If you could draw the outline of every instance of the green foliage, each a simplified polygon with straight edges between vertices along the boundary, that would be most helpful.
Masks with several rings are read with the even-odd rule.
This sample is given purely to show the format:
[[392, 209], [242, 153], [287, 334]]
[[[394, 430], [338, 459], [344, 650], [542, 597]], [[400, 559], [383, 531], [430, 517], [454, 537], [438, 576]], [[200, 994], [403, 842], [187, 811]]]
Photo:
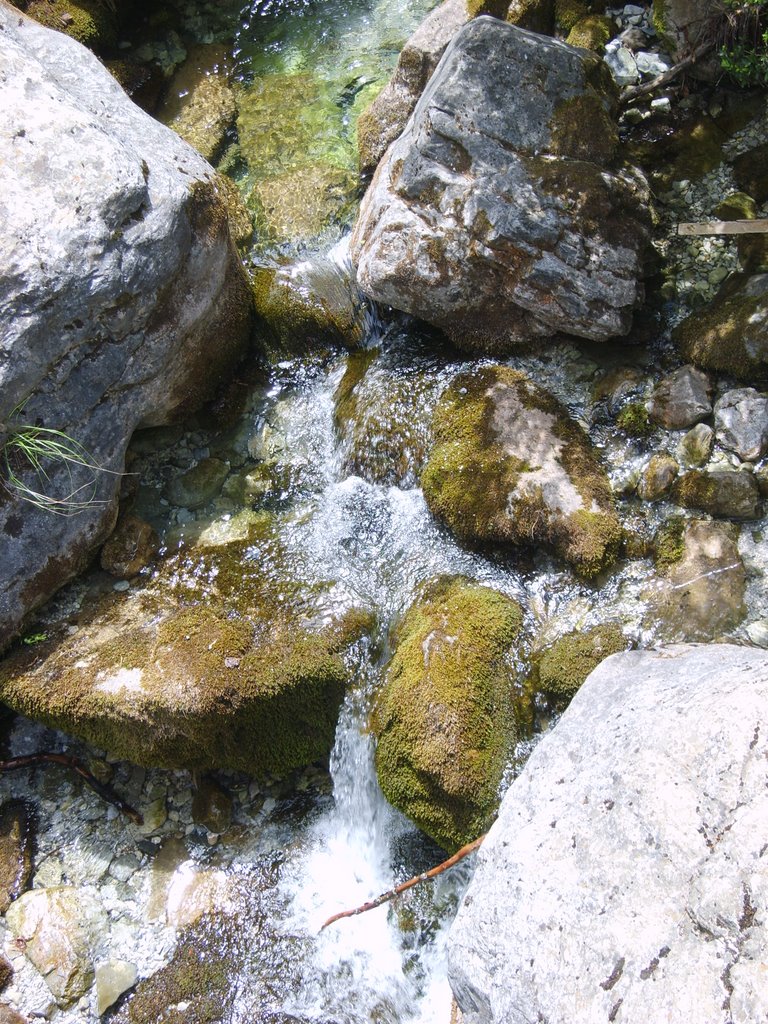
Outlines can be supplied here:
[[[72, 516], [103, 502], [96, 499], [99, 474], [108, 471], [97, 465], [84, 447], [76, 440], [61, 430], [18, 422], [24, 405], [15, 408], [6, 424], [0, 424], [0, 482], [5, 489], [40, 509], [62, 516]], [[55, 472], [59, 481], [54, 485], [51, 477]]]
[[745, 87], [768, 86], [768, 27], [764, 27], [764, 19], [768, 9], [768, 0], [725, 0], [725, 41], [718, 51], [722, 68], [738, 85]]

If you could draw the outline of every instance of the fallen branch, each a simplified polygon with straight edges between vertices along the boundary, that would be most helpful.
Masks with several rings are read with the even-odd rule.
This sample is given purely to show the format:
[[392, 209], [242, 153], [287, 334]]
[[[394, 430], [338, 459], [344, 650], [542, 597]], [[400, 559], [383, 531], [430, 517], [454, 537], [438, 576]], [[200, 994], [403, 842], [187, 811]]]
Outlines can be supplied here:
[[87, 785], [103, 799], [114, 806], [123, 814], [137, 825], [143, 824], [143, 819], [141, 815], [124, 801], [107, 785], [102, 783], [89, 772], [81, 761], [74, 757], [68, 755], [52, 753], [37, 753], [0, 761], [0, 772], [38, 766], [49, 763], [60, 765], [71, 769], [81, 776]]
[[618, 105], [622, 107], [639, 96], [644, 95], [666, 85], [685, 70], [714, 48], [716, 42], [710, 41], [703, 44], [681, 61], [650, 81], [640, 85], [627, 87], [620, 96]]
[[423, 873], [412, 878], [379, 896], [374, 900], [367, 902], [356, 908], [340, 912], [327, 919], [320, 929], [322, 931], [331, 924], [343, 918], [355, 916], [376, 908], [412, 887], [420, 883], [435, 877], [453, 866], [479, 847], [485, 838], [485, 834], [466, 845], [445, 861]]

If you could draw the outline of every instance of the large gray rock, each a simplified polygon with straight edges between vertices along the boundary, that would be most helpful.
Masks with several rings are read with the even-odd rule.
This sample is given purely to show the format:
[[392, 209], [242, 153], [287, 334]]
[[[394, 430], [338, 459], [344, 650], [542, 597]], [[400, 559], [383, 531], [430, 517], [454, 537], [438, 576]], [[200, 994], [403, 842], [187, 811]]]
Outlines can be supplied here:
[[629, 331], [633, 311], [642, 299], [642, 256], [648, 240], [647, 186], [640, 173], [617, 164], [618, 140], [612, 115], [615, 92], [608, 71], [596, 55], [483, 16], [463, 27], [449, 45], [400, 138], [390, 146], [364, 199], [350, 246], [362, 289], [374, 298], [440, 326], [462, 347], [498, 350], [533, 336], [548, 337], [559, 331], [601, 341]]
[[466, 0], [444, 0], [426, 18], [404, 46], [392, 77], [378, 96], [359, 118], [357, 127], [360, 168], [363, 173], [373, 172], [388, 147], [403, 130], [419, 98], [448, 44], [456, 33], [470, 18]]
[[477, 870], [449, 936], [449, 975], [466, 1022], [575, 1024], [695, 1021], [699, 1024], [752, 1024], [768, 1015], [768, 989], [765, 984], [766, 911], [768, 907], [768, 860], [766, 856], [768, 757], [768, 654], [762, 650], [714, 644], [618, 654], [604, 661], [588, 678], [553, 731], [545, 736], [503, 801], [499, 817], [480, 850]]
[[768, 450], [768, 395], [760, 394], [753, 387], [728, 390], [715, 404], [714, 413], [717, 439], [722, 446], [735, 452], [741, 458], [747, 461], [758, 461]]
[[0, 145], [0, 427], [28, 428], [34, 425], [65, 431], [87, 452], [88, 467], [69, 468], [56, 460], [44, 464], [49, 478], [37, 477], [14, 444], [4, 449], [11, 466], [29, 486], [63, 502], [58, 512], [71, 512], [76, 501], [86, 505], [78, 515], [58, 515], [20, 499], [16, 488], [7, 486], [8, 465], [0, 469], [6, 484], [0, 504], [0, 648], [14, 633], [26, 614], [81, 568], [113, 526], [126, 445], [136, 427], [163, 423], [204, 400], [242, 354], [249, 330], [250, 293], [230, 236], [226, 209], [213, 169], [181, 139], [133, 105], [97, 59], [73, 40], [37, 25], [0, 0], [0, 109], [4, 110]]

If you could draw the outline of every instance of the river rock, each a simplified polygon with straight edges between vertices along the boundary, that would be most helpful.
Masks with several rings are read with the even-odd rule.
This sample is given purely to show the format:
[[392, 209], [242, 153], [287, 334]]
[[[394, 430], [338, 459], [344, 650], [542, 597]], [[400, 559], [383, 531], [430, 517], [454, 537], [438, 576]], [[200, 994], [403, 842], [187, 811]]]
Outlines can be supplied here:
[[638, 494], [644, 501], [655, 502], [660, 500], [668, 494], [679, 472], [679, 465], [673, 457], [664, 453], [655, 453], [642, 473], [638, 487]]
[[195, 792], [192, 802], [192, 817], [194, 822], [203, 825], [210, 833], [219, 834], [227, 831], [231, 825], [232, 815], [232, 798], [223, 788], [210, 778], [206, 778], [201, 780]]
[[195, 509], [208, 504], [220, 491], [230, 471], [230, 465], [215, 458], [204, 458], [191, 469], [170, 481], [164, 489], [164, 495], [171, 504], [184, 508]]
[[686, 429], [709, 415], [713, 408], [710, 400], [711, 384], [707, 375], [691, 366], [683, 366], [661, 380], [654, 390], [649, 403], [649, 415], [653, 421], [668, 429]]
[[[717, 0], [653, 0], [653, 25], [665, 46], [676, 61], [681, 60], [688, 56], [700, 45], [722, 16], [722, 8], [718, 6]], [[706, 65], [707, 61], [705, 57], [697, 63]]]
[[87, 466], [52, 460], [45, 465], [47, 480], [6, 447], [26, 485], [64, 503], [59, 511], [80, 513], [59, 516], [22, 498], [18, 489], [5, 487], [0, 516], [0, 647], [6, 644], [27, 614], [82, 568], [113, 528], [126, 446], [136, 427], [161, 424], [200, 404], [228, 374], [245, 350], [250, 324], [251, 294], [229, 232], [226, 206], [218, 191], [216, 173], [191, 147], [132, 104], [118, 84], [94, 56], [67, 36], [45, 29], [4, 4], [0, 6], [0, 29], [6, 73], [0, 83], [0, 100], [6, 129], [0, 142], [0, 248], [3, 354], [0, 358], [0, 424], [28, 436], [31, 426], [64, 431], [86, 454]]
[[708, 470], [692, 470], [677, 479], [673, 486], [672, 495], [674, 500], [683, 507], [700, 510], [716, 517], [739, 519], [754, 519], [760, 516], [760, 497], [758, 485], [753, 474], [744, 470], [714, 469]]
[[421, 478], [424, 494], [431, 511], [462, 540], [546, 546], [583, 576], [592, 577], [613, 564], [623, 532], [613, 507], [610, 484], [586, 435], [557, 401], [520, 373], [501, 366], [487, 366], [456, 376], [436, 407], [433, 422], [434, 445]]
[[717, 440], [724, 447], [736, 453], [743, 460], [756, 463], [768, 450], [768, 395], [758, 393], [754, 388], [730, 389], [716, 402], [714, 411]]
[[382, 91], [358, 119], [357, 132], [360, 167], [362, 173], [372, 173], [388, 147], [402, 132], [419, 98], [448, 44], [456, 33], [470, 18], [466, 0], [443, 0], [426, 18], [402, 49], [393, 75]]
[[672, 334], [684, 358], [706, 370], [720, 371], [749, 384], [768, 378], [768, 274], [732, 274], [724, 283], [713, 300], [683, 321]]
[[609, 655], [628, 649], [628, 642], [618, 624], [608, 623], [585, 630], [576, 630], [563, 636], [542, 653], [537, 665], [537, 685], [539, 689], [559, 700], [570, 700], [593, 670]]
[[96, 968], [95, 975], [97, 1002], [97, 1011], [100, 1017], [127, 991], [136, 984], [138, 973], [136, 965], [128, 961], [116, 960], [110, 960], [99, 964]]
[[648, 235], [648, 191], [642, 174], [617, 164], [617, 136], [612, 114], [616, 95], [598, 56], [485, 16], [465, 25], [452, 40], [400, 138], [390, 146], [363, 201], [350, 246], [362, 289], [374, 299], [414, 314], [446, 331], [455, 343], [469, 349], [499, 350], [532, 337], [548, 337], [560, 331], [599, 341], [626, 333], [644, 293], [640, 279]]
[[666, 640], [702, 641], [715, 639], [737, 626], [745, 615], [746, 570], [738, 551], [738, 529], [734, 524], [704, 520], [685, 520], [680, 517], [672, 517], [661, 526], [654, 540], [657, 567], [661, 576], [644, 594], [650, 607], [646, 625], [654, 630], [654, 634]]
[[33, 869], [35, 818], [32, 808], [22, 800], [10, 800], [0, 806], [0, 914], [5, 914], [12, 902], [31, 886]]
[[69, 1007], [91, 988], [94, 978], [93, 951], [106, 926], [105, 914], [98, 902], [85, 891], [69, 886], [58, 886], [49, 888], [32, 890], [18, 899], [7, 912], [6, 919], [14, 937], [23, 938], [25, 955], [41, 974], [60, 1007]]
[[375, 712], [374, 729], [377, 738], [376, 771], [385, 797], [446, 849], [454, 850], [483, 832], [496, 812], [498, 786], [516, 735], [513, 701], [515, 680], [507, 656], [520, 631], [523, 616], [518, 603], [495, 591], [459, 577], [435, 580], [409, 610], [394, 636], [394, 653]]
[[764, 983], [765, 914], [768, 884], [765, 861], [768, 767], [768, 654], [760, 649], [712, 644], [622, 653], [605, 660], [587, 679], [554, 729], [544, 736], [504, 798], [499, 817], [479, 851], [475, 873], [448, 938], [449, 978], [466, 1024], [548, 1021], [552, 1024], [696, 1020], [697, 1024], [750, 1024], [768, 1015], [768, 991]]
[[679, 444], [679, 453], [683, 463], [687, 466], [697, 467], [703, 465], [709, 460], [714, 444], [714, 431], [710, 426], [704, 423], [699, 423], [685, 434]]
[[4, 1003], [0, 1003], [0, 1024], [29, 1024], [29, 1019], [24, 1017], [9, 1005]]
[[338, 713], [348, 675], [340, 653], [366, 627], [354, 616], [311, 629], [297, 594], [307, 592], [300, 580], [281, 578], [273, 561], [265, 572], [253, 553], [254, 533], [247, 540], [206, 548], [190, 546], [167, 558], [148, 583], [121, 595], [110, 592], [79, 616], [77, 632], [56, 634], [33, 648], [23, 648], [0, 663], [0, 698], [10, 706], [135, 764], [206, 771], [226, 768], [255, 775], [283, 775], [327, 755], [332, 747]]
[[130, 513], [121, 517], [114, 532], [102, 549], [100, 556], [100, 562], [103, 569], [119, 579], [128, 579], [133, 577], [150, 563], [157, 553], [159, 546], [159, 538], [150, 524]]

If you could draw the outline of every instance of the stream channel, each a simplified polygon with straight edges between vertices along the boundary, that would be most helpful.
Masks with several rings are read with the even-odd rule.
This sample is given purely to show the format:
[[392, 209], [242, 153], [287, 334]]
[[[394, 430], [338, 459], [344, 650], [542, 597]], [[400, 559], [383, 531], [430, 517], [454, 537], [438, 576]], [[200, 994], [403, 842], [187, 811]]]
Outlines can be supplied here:
[[[521, 556], [465, 550], [431, 517], [417, 482], [430, 441], [430, 416], [442, 392], [457, 373], [477, 365], [413, 321], [361, 306], [367, 337], [361, 351], [273, 352], [237, 382], [237, 412], [204, 411], [183, 428], [145, 430], [134, 439], [130, 469], [140, 480], [136, 509], [161, 535], [162, 559], [125, 584], [96, 569], [59, 593], [29, 636], [65, 622], [75, 631], [79, 612], [104, 594], [135, 603], [169, 571], [178, 590], [204, 598], [217, 579], [205, 552], [238, 549], [243, 579], [254, 577], [280, 600], [294, 603], [308, 623], [325, 623], [352, 607], [369, 613], [376, 628], [348, 654], [356, 681], [345, 697], [331, 760], [280, 780], [222, 774], [216, 778], [232, 799], [232, 819], [218, 836], [192, 820], [192, 781], [188, 773], [138, 769], [36, 724], [18, 719], [8, 743], [11, 754], [58, 749], [107, 766], [114, 787], [148, 819], [141, 830], [58, 768], [2, 777], [3, 794], [34, 804], [38, 830], [34, 886], [71, 885], [99, 907], [91, 943], [95, 965], [134, 964], [140, 980], [176, 966], [99, 1017], [96, 985], [69, 1009], [58, 1010], [44, 981], [0, 923], [16, 974], [6, 996], [27, 1014], [38, 1013], [60, 1022], [289, 1022], [449, 1022], [451, 1001], [442, 953], [444, 938], [470, 872], [465, 865], [383, 908], [318, 931], [327, 916], [371, 898], [443, 859], [445, 854], [385, 802], [376, 783], [368, 718], [390, 653], [387, 639], [423, 584], [442, 574], [462, 574], [516, 598], [525, 610], [524, 640], [514, 654], [521, 686], [534, 653], [571, 630], [619, 622], [630, 645], [711, 637], [690, 635], [686, 621], [658, 617], [649, 598], [658, 577], [649, 556], [624, 561], [605, 579], [586, 585], [539, 550]], [[180, 12], [204, 43], [227, 41], [253, 125], [263, 96], [293, 104], [294, 153], [278, 133], [245, 150], [233, 143], [223, 158], [258, 219], [258, 180], [320, 163], [346, 175], [356, 170], [354, 119], [392, 70], [401, 46], [431, 6], [429, 0], [328, 0], [324, 3], [270, 0], [234, 15], [228, 4], [191, 5]], [[623, 380], [622, 397], [646, 398], [669, 352], [667, 326], [661, 323], [651, 347], [557, 344], [507, 361], [553, 393], [588, 431], [608, 467], [625, 527], [647, 538], [675, 507], [639, 502], [629, 486], [661, 440], [632, 438], [618, 431], [604, 408]], [[354, 189], [311, 241], [258, 234], [249, 260], [254, 268], [324, 253], [329, 273], [348, 285], [343, 237], [355, 212]], [[768, 610], [763, 578], [768, 549], [761, 520], [741, 526], [738, 549], [747, 569], [747, 617], [731, 635], [745, 642], [766, 642]], [[169, 481], [208, 457], [227, 464], [230, 472], [218, 494], [199, 508], [175, 507], [164, 495]], [[505, 784], [511, 780], [535, 742], [530, 736], [516, 750]], [[263, 468], [263, 487], [244, 493], [244, 474]], [[201, 996], [183, 975], [184, 964], [205, 981]], [[540, 704], [538, 729], [551, 724], [550, 709]], [[665, 447], [678, 443], [683, 433], [666, 432]]]

